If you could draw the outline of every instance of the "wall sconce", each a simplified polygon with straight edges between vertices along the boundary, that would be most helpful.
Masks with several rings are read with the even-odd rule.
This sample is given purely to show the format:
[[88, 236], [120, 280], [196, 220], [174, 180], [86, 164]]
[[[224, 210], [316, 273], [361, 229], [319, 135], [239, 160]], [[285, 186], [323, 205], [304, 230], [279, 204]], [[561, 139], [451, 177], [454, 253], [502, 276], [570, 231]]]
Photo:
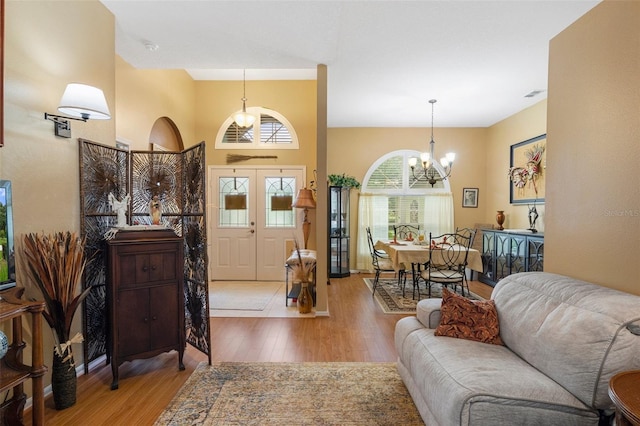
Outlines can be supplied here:
[[98, 88], [82, 84], [75, 83], [71, 83], [67, 85], [57, 109], [68, 116], [63, 116], [46, 113], [44, 113], [44, 118], [55, 123], [55, 135], [60, 137], [71, 138], [71, 129], [69, 120], [87, 121], [89, 119], [109, 120], [111, 117], [108, 106], [103, 91]]

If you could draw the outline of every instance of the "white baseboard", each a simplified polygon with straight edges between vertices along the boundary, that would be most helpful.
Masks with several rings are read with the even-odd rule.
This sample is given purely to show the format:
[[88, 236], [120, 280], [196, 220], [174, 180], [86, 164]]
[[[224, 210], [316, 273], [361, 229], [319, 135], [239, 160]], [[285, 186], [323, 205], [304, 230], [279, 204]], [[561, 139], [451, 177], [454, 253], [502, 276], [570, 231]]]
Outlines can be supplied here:
[[[106, 362], [106, 355], [103, 355], [90, 362], [89, 366], [89, 370], [91, 370], [99, 364]], [[84, 362], [76, 367], [76, 376], [79, 377], [84, 375]], [[45, 399], [52, 394], [52, 387], [50, 383], [49, 385], [44, 388], [44, 397]], [[26, 401], [25, 408], [30, 408], [32, 405], [32, 397], [29, 397]]]

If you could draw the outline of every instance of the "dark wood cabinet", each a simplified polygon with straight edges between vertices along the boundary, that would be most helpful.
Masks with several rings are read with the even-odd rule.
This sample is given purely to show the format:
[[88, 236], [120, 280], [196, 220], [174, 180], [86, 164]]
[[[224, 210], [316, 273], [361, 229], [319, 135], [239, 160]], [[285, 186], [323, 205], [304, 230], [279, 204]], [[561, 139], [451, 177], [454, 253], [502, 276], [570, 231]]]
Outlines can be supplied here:
[[478, 277], [481, 282], [494, 286], [501, 279], [509, 275], [520, 272], [543, 271], [544, 249], [544, 236], [540, 233], [523, 232], [513, 231], [483, 230], [483, 247], [482, 251], [483, 271]]
[[111, 363], [113, 378], [111, 389], [118, 389], [118, 368], [123, 362], [135, 359], [152, 357], [164, 352], [174, 350], [178, 351], [178, 363], [180, 371], [184, 369], [183, 358], [185, 343], [183, 255], [183, 242], [171, 229], [137, 231], [133, 230], [120, 230], [113, 239], [107, 241], [108, 253], [107, 299], [109, 324], [108, 343], [108, 357]]
[[[43, 360], [42, 331], [42, 319], [41, 315], [45, 306], [44, 302], [26, 301], [20, 299], [25, 288], [16, 287], [6, 291], [0, 292], [0, 322], [11, 321], [12, 335], [12, 341], [6, 354], [0, 361], [0, 393], [11, 390], [11, 398], [6, 398], [0, 402], [0, 425], [22, 424], [24, 407], [27, 399], [24, 390], [24, 383], [32, 379], [33, 402], [32, 407], [32, 425], [44, 425], [44, 394], [43, 377], [47, 369], [44, 365]], [[26, 345], [23, 339], [23, 330], [22, 321], [24, 314], [31, 314], [32, 322], [31, 342], [32, 360], [32, 366], [23, 364], [23, 351]]]

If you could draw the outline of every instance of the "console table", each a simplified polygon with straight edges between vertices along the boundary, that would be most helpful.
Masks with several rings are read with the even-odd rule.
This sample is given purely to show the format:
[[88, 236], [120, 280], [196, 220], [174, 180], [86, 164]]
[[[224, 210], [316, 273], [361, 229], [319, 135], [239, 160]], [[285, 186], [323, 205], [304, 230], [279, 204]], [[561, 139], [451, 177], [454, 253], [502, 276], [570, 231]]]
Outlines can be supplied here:
[[[16, 288], [0, 292], [0, 322], [11, 319], [12, 327], [12, 342], [6, 355], [0, 362], [0, 394], [12, 388], [12, 397], [6, 401], [0, 402], [0, 417], [3, 421], [2, 424], [22, 424], [23, 418], [23, 411], [26, 400], [26, 396], [24, 392], [24, 382], [32, 380], [33, 403], [32, 408], [32, 425], [44, 425], [44, 394], [43, 377], [47, 369], [43, 361], [42, 332], [42, 324], [41, 315], [45, 306], [44, 302], [34, 302], [24, 301], [20, 299], [25, 288]], [[26, 345], [23, 340], [22, 323], [23, 314], [31, 314], [32, 320], [32, 366], [23, 365], [22, 352]]]
[[623, 426], [632, 425], [636, 426], [640, 425], [640, 370], [620, 373], [612, 377], [609, 384], [609, 388], [608, 392], [610, 397], [616, 406], [616, 413], [615, 418], [617, 426]]
[[483, 271], [479, 275], [479, 281], [494, 286], [501, 279], [513, 273], [535, 271], [543, 271], [544, 249], [544, 235], [540, 233], [533, 233], [527, 230], [483, 230], [483, 248], [482, 253]]

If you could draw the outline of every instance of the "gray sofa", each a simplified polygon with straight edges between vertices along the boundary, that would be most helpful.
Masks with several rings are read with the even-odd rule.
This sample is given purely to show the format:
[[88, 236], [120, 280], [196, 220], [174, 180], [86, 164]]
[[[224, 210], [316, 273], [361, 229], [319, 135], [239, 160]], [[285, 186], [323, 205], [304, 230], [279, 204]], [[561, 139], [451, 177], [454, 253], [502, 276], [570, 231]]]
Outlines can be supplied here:
[[441, 299], [425, 299], [418, 302], [417, 316], [400, 319], [395, 328], [395, 344], [398, 354], [398, 370], [424, 420], [426, 425], [598, 425], [600, 415], [610, 415], [615, 408], [608, 395], [608, 381], [618, 372], [640, 368], [640, 297], [555, 274], [536, 272], [515, 274], [502, 279], [493, 290], [492, 298], [495, 302], [500, 325], [500, 334], [505, 347], [456, 338], [433, 336], [440, 319]]

